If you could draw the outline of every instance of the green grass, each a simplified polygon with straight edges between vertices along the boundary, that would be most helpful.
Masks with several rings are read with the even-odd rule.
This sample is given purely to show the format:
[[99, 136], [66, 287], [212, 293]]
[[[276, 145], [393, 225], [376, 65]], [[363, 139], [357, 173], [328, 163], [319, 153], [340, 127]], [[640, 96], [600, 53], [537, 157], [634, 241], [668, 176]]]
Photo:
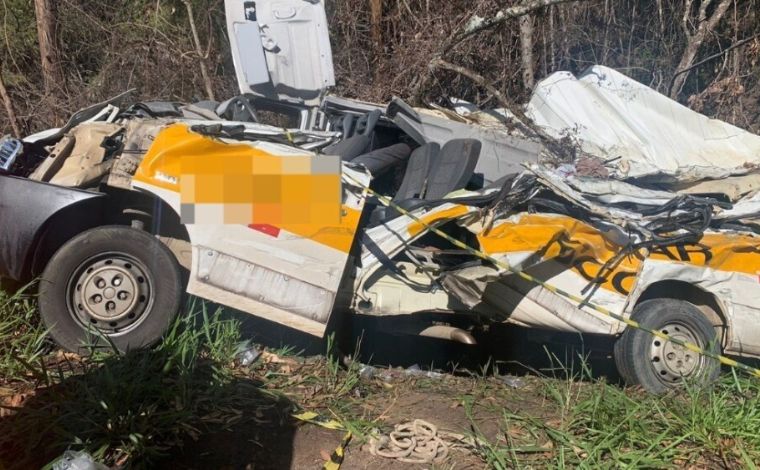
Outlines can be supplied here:
[[5, 424], [0, 439], [0, 449], [11, 449], [21, 458], [37, 463], [41, 455], [56, 456], [68, 449], [87, 451], [100, 461], [111, 465], [128, 462], [133, 467], [149, 466], [164, 455], [170, 448], [182, 445], [188, 437], [199, 434], [209, 422], [233, 424], [240, 416], [238, 404], [253, 397], [251, 391], [235, 385], [231, 369], [235, 347], [239, 340], [238, 322], [220, 319], [220, 312], [209, 314], [204, 305], [177, 319], [161, 344], [154, 349], [127, 353], [123, 355], [98, 353], [80, 364], [81, 370], [74, 376], [59, 375], [47, 368], [39, 368], [37, 375], [46, 374], [44, 386]]
[[[557, 468], [576, 467], [587, 468], [671, 468], [692, 465], [696, 468], [755, 468], [754, 463], [760, 461], [760, 380], [728, 375], [709, 390], [690, 387], [662, 396], [654, 396], [635, 389], [626, 389], [600, 381], [593, 381], [583, 372], [578, 376], [562, 379], [547, 378], [540, 382], [539, 391], [545, 403], [546, 413], [520, 413], [504, 410], [501, 417], [504, 438], [487, 440], [476, 428], [474, 432], [480, 443], [478, 453], [489, 466], [497, 469], [526, 467]], [[465, 403], [470, 415], [474, 405]]]
[[[76, 363], [67, 367], [54, 364], [55, 354], [46, 356], [45, 332], [37, 321], [33, 299], [20, 294], [11, 297], [0, 292], [0, 372], [7, 381], [19, 382], [26, 391], [35, 386], [33, 394], [13, 416], [0, 419], [0, 455], [12, 454], [34, 467], [49, 463], [66, 450], [84, 450], [108, 465], [127, 464], [131, 467], [149, 467], [194, 438], [202, 439], [209, 430], [231, 429], [243, 420], [242, 411], [276, 407], [291, 409], [283, 394], [307, 408], [341, 420], [355, 434], [358, 443], [379, 424], [363, 405], [385, 394], [387, 400], [394, 392], [376, 381], [360, 378], [358, 361], [342, 361], [329, 337], [326, 358], [293, 358], [281, 365], [258, 364], [252, 373], [266, 378], [267, 389], [243, 376], [233, 365], [240, 339], [238, 322], [208, 311], [203, 303], [194, 305], [172, 325], [162, 344], [153, 349], [126, 354], [98, 353], [85, 360], [65, 359]], [[661, 397], [593, 379], [583, 358], [566, 367], [557, 361], [551, 377], [527, 379], [526, 389], [505, 389], [488, 364], [470, 380], [461, 379], [457, 390], [453, 379], [409, 378], [409, 386], [417, 393], [444, 391], [463, 404], [478, 444], [475, 452], [489, 468], [671, 468], [683, 466], [753, 468], [760, 459], [760, 380], [727, 374], [713, 387], [704, 391], [691, 387]], [[498, 421], [499, 435], [486, 437], [477, 425], [484, 417]], [[274, 353], [283, 358], [293, 351], [285, 348]], [[501, 393], [498, 401], [483, 399]]]
[[0, 289], [0, 377], [22, 380], [34, 379], [34, 375], [38, 370], [36, 366], [45, 349], [45, 331], [38, 318], [34, 299], [23, 290], [11, 295]]

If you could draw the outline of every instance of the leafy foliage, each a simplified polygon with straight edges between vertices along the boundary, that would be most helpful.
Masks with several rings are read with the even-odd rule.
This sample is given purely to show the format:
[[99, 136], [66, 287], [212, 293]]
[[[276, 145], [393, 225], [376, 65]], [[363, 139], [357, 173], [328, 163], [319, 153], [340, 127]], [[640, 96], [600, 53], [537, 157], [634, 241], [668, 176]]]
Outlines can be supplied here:
[[[42, 90], [33, 3], [27, 0], [5, 0], [0, 11], [0, 70], [26, 132], [52, 127], [77, 109], [135, 87], [139, 98], [190, 101], [204, 98], [204, 87], [183, 1], [179, 0], [119, 0], [107, 3], [94, 0], [55, 0], [58, 31], [56, 41], [61, 50], [65, 79], [55, 96], [46, 96]], [[378, 26], [379, 44], [372, 39], [373, 22], [368, 1], [328, 0], [327, 5], [338, 85], [336, 93], [381, 103], [395, 95], [414, 100], [432, 101], [444, 105], [449, 97], [460, 97], [484, 106], [494, 105], [490, 96], [467, 79], [447, 71], [437, 71], [425, 89], [415, 90], [421, 76], [429, 73], [429, 62], [440, 44], [477, 14], [484, 18], [512, 2], [493, 0], [434, 2], [427, 0], [385, 2]], [[665, 0], [587, 0], [543, 8], [534, 14], [533, 54], [537, 80], [557, 70], [581, 71], [594, 63], [612, 66], [662, 92], [666, 93], [687, 40], [682, 22], [684, 2]], [[758, 132], [760, 125], [760, 38], [694, 69], [680, 98], [699, 110]], [[467, 39], [448, 54], [447, 60], [479, 72], [516, 103], [527, 98], [520, 71], [520, 47], [517, 20]], [[222, 0], [192, 0], [193, 11], [216, 95], [222, 99], [234, 95], [237, 89], [228, 44]], [[758, 33], [759, 0], [737, 1], [702, 47], [696, 60], [718, 53], [738, 41]]]

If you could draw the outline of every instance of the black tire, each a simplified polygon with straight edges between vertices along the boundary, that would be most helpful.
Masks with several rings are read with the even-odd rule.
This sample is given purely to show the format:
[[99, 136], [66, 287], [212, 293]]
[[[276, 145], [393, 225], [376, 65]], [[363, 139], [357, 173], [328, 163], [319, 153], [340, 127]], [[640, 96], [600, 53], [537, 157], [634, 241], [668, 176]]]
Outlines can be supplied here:
[[[720, 373], [720, 365], [713, 359], [687, 350], [673, 343], [664, 341], [644, 331], [628, 327], [615, 344], [614, 357], [618, 371], [627, 384], [640, 386], [651, 393], [659, 394], [681, 386], [686, 382], [706, 385], [716, 380]], [[696, 344], [704, 350], [717, 354], [721, 353], [720, 342], [714, 326], [696, 306], [686, 301], [671, 299], [651, 299], [643, 302], [636, 306], [631, 317], [640, 324], [650, 329], [663, 331], [670, 335]]]
[[66, 243], [52, 257], [41, 276], [39, 291], [39, 306], [42, 319], [54, 340], [65, 349], [87, 355], [93, 347], [117, 349], [122, 352], [151, 346], [161, 338], [180, 308], [183, 295], [180, 267], [171, 251], [151, 234], [136, 229], [120, 226], [106, 226], [83, 232]]

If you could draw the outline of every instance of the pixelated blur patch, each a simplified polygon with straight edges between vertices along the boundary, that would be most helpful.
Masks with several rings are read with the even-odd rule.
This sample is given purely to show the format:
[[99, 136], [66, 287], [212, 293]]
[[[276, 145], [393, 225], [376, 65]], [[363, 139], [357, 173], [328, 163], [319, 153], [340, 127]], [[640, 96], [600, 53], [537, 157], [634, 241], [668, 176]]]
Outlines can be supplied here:
[[257, 148], [237, 155], [228, 155], [223, 158], [207, 158], [201, 159], [197, 156], [183, 158], [180, 182], [182, 223], [190, 224], [236, 224], [260, 226], [294, 225], [327, 226], [340, 224], [342, 195], [341, 180], [341, 160], [338, 156], [273, 155]]

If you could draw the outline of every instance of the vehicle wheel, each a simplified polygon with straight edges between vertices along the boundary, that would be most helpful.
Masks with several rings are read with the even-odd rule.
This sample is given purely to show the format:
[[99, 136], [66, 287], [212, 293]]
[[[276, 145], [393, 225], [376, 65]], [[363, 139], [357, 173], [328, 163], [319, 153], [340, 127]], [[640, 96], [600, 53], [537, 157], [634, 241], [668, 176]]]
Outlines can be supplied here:
[[[615, 344], [614, 356], [619, 373], [628, 384], [641, 386], [650, 393], [661, 393], [682, 385], [685, 381], [700, 384], [708, 384], [717, 379], [720, 373], [720, 366], [716, 361], [668, 341], [663, 340], [644, 331], [628, 327]], [[636, 306], [631, 318], [647, 328], [661, 331], [672, 337], [698, 345], [702, 349], [718, 354], [722, 351], [715, 328], [700, 310], [689, 302], [672, 299], [654, 299], [643, 302]]]
[[80, 234], [63, 245], [50, 260], [40, 279], [39, 304], [42, 319], [54, 340], [63, 347], [76, 353], [87, 354], [92, 346], [110, 348], [111, 344], [123, 352], [152, 345], [160, 339], [179, 309], [183, 294], [180, 269], [174, 256], [167, 247], [150, 234], [136, 229], [119, 226], [107, 226], [93, 229]]

